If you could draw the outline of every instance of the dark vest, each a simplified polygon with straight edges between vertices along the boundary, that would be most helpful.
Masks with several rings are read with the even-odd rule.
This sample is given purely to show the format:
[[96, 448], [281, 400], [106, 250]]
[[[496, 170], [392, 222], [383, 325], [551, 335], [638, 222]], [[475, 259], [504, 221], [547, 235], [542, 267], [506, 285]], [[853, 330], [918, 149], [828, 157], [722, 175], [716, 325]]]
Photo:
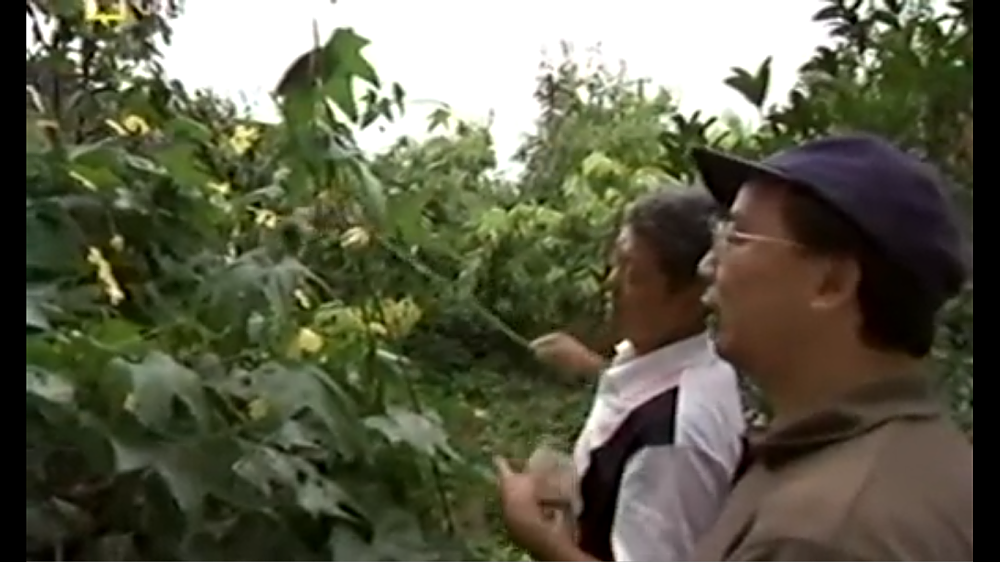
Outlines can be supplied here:
[[677, 429], [677, 408], [680, 389], [675, 387], [656, 395], [629, 414], [610, 438], [590, 452], [590, 464], [581, 481], [581, 492], [583, 507], [578, 523], [580, 549], [599, 560], [610, 562], [614, 560], [611, 539], [621, 483], [628, 461], [638, 452], [648, 447], [671, 445], [675, 444]]

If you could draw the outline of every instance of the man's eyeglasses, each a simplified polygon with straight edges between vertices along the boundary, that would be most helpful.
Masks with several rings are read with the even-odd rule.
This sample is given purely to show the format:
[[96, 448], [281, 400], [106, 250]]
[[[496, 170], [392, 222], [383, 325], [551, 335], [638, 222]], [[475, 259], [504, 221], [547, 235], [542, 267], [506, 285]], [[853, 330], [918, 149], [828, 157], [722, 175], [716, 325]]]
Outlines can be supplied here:
[[723, 249], [751, 242], [756, 242], [781, 245], [783, 246], [796, 248], [801, 247], [800, 243], [783, 238], [749, 233], [743, 232], [737, 229], [734, 222], [729, 220], [719, 220], [713, 226], [713, 243], [716, 250]]

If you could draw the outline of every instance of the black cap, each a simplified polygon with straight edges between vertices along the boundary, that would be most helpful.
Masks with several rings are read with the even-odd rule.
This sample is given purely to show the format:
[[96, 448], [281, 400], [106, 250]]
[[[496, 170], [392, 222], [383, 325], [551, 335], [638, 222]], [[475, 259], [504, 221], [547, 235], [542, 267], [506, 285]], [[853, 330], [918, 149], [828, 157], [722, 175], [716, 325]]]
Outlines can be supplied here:
[[806, 143], [756, 162], [704, 148], [694, 150], [693, 157], [707, 188], [725, 208], [730, 208], [743, 185], [753, 179], [772, 179], [809, 192], [851, 220], [896, 264], [911, 271], [932, 298], [942, 303], [957, 295], [966, 283], [970, 266], [956, 207], [950, 199], [943, 179], [935, 169], [884, 139], [873, 135], [858, 134], [830, 137]]

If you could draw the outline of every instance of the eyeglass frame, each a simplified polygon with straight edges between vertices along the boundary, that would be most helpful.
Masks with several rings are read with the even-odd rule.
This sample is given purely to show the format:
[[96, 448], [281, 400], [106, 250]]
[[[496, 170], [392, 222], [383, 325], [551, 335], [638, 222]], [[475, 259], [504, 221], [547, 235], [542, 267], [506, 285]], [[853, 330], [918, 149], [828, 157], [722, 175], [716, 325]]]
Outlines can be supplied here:
[[791, 248], [801, 249], [803, 245], [796, 241], [780, 237], [758, 234], [749, 233], [738, 230], [732, 220], [721, 219], [714, 221], [712, 228], [712, 233], [713, 251], [725, 250], [733, 246], [735, 242], [756, 242], [779, 245]]

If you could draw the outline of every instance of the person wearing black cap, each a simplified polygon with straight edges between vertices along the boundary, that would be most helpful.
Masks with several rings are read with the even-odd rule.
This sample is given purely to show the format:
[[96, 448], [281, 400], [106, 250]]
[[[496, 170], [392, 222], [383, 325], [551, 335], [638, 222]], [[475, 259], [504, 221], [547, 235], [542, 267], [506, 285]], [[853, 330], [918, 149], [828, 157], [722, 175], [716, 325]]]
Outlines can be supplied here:
[[920, 160], [875, 135], [857, 134], [812, 141], [756, 163], [703, 148], [692, 154], [706, 186], [730, 214], [717, 228], [715, 247], [703, 264], [713, 283], [706, 297], [719, 316], [714, 340], [721, 356], [760, 385], [776, 411], [772, 426], [749, 439], [746, 468], [736, 483], [716, 526], [698, 542], [695, 560], [973, 560], [973, 447], [948, 418], [925, 378], [923, 363], [931, 351], [939, 310], [961, 291], [967, 279], [966, 251], [959, 220], [939, 174]]

